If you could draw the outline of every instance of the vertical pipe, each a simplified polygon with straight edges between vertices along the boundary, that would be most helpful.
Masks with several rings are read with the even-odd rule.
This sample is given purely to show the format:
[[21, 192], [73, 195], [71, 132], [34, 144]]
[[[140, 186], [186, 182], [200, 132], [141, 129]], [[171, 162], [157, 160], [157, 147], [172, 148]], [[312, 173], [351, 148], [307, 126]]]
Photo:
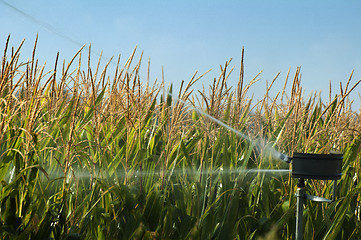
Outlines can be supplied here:
[[296, 194], [297, 200], [296, 219], [296, 240], [302, 240], [303, 236], [303, 207], [305, 199], [305, 188], [304, 179], [299, 179], [297, 186], [297, 190]]

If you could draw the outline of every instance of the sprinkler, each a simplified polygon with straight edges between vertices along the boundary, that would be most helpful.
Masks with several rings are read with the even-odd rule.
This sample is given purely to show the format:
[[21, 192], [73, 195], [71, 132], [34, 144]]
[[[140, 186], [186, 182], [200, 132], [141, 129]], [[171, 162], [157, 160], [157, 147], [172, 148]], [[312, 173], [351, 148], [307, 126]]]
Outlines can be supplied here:
[[[292, 157], [288, 157], [282, 153], [280, 157], [284, 162], [292, 163], [292, 178], [298, 178], [297, 190], [296, 195], [297, 199], [296, 222], [296, 240], [301, 240], [303, 237], [303, 212], [304, 204], [305, 200], [309, 200], [317, 202], [327, 202], [329, 203], [335, 201], [336, 195], [337, 180], [341, 178], [342, 172], [342, 166], [343, 154], [314, 154], [298, 153], [294, 153]], [[318, 196], [314, 196], [306, 194], [305, 189], [305, 179], [324, 180], [334, 180], [332, 198], [330, 199]]]
[[281, 160], [287, 162], [285, 163], [290, 163], [291, 162], [291, 158], [284, 154], [280, 153], [279, 152], [279, 157]]

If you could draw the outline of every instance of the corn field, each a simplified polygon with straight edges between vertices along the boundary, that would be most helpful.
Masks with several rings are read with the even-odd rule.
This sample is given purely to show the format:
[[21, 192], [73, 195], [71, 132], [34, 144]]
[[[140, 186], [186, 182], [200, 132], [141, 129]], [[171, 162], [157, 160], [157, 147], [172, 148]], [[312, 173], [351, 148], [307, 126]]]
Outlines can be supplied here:
[[[88, 52], [81, 48], [69, 62], [59, 63], [58, 58], [52, 71], [46, 73], [36, 58], [36, 41], [33, 54], [28, 62], [19, 62], [22, 45], [10, 48], [10, 35], [5, 46], [0, 68], [0, 239], [295, 239], [296, 181], [289, 173], [246, 171], [250, 169], [291, 169], [290, 165], [276, 159], [265, 150], [272, 147], [291, 156], [293, 152], [319, 153], [340, 152], [344, 153], [342, 177], [337, 186], [337, 199], [332, 203], [317, 203], [308, 201], [304, 213], [304, 239], [358, 239], [361, 234], [360, 192], [361, 188], [360, 177], [361, 114], [351, 109], [350, 93], [357, 90], [358, 83], [351, 85], [351, 76], [337, 93], [329, 91], [329, 100], [322, 99], [318, 93], [304, 98], [299, 67], [295, 73], [288, 72], [283, 88], [273, 98], [269, 93], [277, 77], [264, 89], [264, 98], [257, 101], [249, 97], [251, 88], [258, 78], [244, 80], [243, 53], [239, 71], [231, 67], [229, 60], [222, 66], [219, 74], [207, 89], [197, 92], [191, 87], [205, 75], [195, 75], [187, 82], [182, 82], [179, 91], [174, 92], [172, 86], [165, 88], [164, 80], [150, 84], [149, 73], [145, 80], [140, 77], [142, 58], [135, 59], [135, 50], [125, 63], [118, 61], [113, 75], [109, 75], [109, 62], [102, 68], [91, 68], [90, 49], [88, 58], [82, 58]], [[331, 181], [307, 180], [306, 193], [330, 198], [332, 191]], [[245, 139], [212, 121], [199, 111], [199, 109], [249, 137]], [[237, 86], [229, 87], [226, 81], [231, 74], [240, 74]], [[287, 86], [292, 86], [291, 91], [286, 91]]]

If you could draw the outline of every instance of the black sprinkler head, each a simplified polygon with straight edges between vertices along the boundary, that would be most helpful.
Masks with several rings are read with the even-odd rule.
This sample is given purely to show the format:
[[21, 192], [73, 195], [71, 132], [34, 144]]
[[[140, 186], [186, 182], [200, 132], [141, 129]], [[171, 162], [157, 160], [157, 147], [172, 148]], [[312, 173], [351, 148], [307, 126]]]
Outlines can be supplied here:
[[330, 180], [336, 180], [341, 178], [342, 172], [342, 166], [343, 154], [314, 154], [298, 153], [294, 153], [292, 159], [291, 157], [292, 163], [292, 177], [295, 178], [309, 179]]

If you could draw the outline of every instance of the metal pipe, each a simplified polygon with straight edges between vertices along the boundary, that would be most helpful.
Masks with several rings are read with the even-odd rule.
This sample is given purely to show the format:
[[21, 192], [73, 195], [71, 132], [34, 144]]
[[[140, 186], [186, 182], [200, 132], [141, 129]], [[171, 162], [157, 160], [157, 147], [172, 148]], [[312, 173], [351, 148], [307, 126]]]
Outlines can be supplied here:
[[296, 240], [302, 240], [303, 236], [303, 206], [306, 199], [305, 192], [305, 186], [304, 179], [299, 179], [297, 186], [297, 190], [296, 194], [297, 200], [296, 219]]

